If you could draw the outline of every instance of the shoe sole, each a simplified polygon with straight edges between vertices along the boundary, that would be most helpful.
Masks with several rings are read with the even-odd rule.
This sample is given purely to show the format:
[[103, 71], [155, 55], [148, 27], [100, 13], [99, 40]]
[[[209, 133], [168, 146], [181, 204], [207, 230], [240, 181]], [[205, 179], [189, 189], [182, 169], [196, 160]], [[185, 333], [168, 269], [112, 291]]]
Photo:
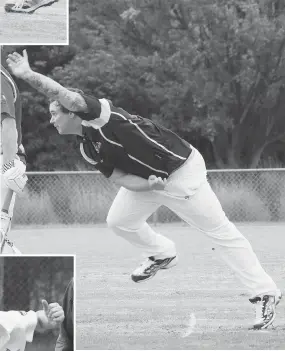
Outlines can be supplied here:
[[178, 261], [178, 259], [175, 260], [174, 258], [166, 267], [162, 267], [159, 269], [164, 270], [169, 269], [177, 265]]
[[151, 279], [152, 278], [156, 275], [158, 271], [163, 269], [166, 270], [164, 269], [169, 269], [177, 265], [178, 261], [177, 256], [176, 259], [174, 259], [168, 263], [165, 267], [159, 267], [153, 274], [148, 277], [144, 279], [142, 279], [137, 281], [132, 278], [135, 276], [131, 275], [131, 277], [132, 281], [136, 283], [141, 283]]
[[[275, 312], [272, 318], [268, 323], [261, 327], [253, 327], [254, 330], [262, 330], [268, 328], [274, 321], [276, 317], [276, 312]], [[275, 305], [275, 307], [279, 304], [282, 298], [282, 292], [278, 300]]]
[[56, 2], [58, 2], [58, 0], [45, 0], [42, 4], [36, 5], [28, 9], [24, 10], [16, 9], [18, 10], [13, 10], [13, 6], [12, 8], [8, 7], [5, 7], [5, 10], [8, 14], [8, 12], [13, 13], [21, 13], [32, 14], [37, 10], [42, 7], [47, 7], [52, 5]]

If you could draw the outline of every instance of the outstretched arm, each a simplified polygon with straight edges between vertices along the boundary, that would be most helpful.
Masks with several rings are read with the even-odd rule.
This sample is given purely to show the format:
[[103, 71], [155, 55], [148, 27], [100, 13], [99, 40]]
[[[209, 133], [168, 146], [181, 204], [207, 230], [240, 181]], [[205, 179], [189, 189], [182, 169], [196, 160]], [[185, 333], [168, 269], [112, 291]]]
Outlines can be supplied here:
[[41, 74], [33, 71], [30, 67], [26, 50], [23, 51], [23, 56], [16, 52], [8, 55], [7, 63], [12, 73], [17, 77], [22, 79], [28, 83], [38, 91], [42, 93], [49, 98], [59, 101], [66, 108], [71, 111], [78, 112], [87, 112], [88, 109], [84, 99], [80, 94], [71, 91], [61, 85], [52, 79]]

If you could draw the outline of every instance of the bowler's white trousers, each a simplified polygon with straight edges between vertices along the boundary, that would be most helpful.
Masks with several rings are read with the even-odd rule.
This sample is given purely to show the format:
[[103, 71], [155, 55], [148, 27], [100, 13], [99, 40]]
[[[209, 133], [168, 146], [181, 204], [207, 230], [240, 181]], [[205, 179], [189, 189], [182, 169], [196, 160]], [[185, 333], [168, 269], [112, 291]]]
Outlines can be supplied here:
[[205, 162], [199, 151], [194, 148], [188, 160], [168, 178], [166, 187], [164, 191], [156, 191], [136, 192], [128, 190], [122, 187], [119, 191], [110, 209], [107, 219], [108, 226], [117, 234], [121, 236], [134, 245], [143, 248], [148, 256], [154, 256], [158, 258], [170, 257], [176, 255], [175, 243], [153, 230], [146, 222], [149, 216], [155, 212], [162, 205], [168, 207], [187, 223], [212, 239], [225, 263], [231, 268], [252, 297], [263, 294], [274, 293], [277, 288], [274, 282], [261, 266], [249, 242], [229, 220], [225, 214], [218, 199], [208, 183]]

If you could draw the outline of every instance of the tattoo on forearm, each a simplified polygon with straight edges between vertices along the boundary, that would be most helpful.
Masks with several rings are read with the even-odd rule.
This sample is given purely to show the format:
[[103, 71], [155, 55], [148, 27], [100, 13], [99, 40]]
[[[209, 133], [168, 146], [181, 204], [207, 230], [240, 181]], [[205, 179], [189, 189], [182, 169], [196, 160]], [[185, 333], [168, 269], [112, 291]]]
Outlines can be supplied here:
[[46, 96], [51, 99], [57, 100], [61, 102], [61, 104], [72, 111], [82, 111], [87, 108], [86, 104], [84, 100], [81, 96], [70, 91], [59, 84], [50, 78], [38, 73], [33, 72], [24, 78], [27, 82], [37, 90], [42, 93]]
[[25, 80], [32, 86], [37, 90], [45, 95], [50, 98], [58, 99], [61, 86], [57, 83], [51, 79], [40, 74], [33, 72], [32, 73], [26, 76], [25, 75]]
[[76, 94], [74, 98], [73, 96], [73, 99], [69, 99], [70, 105], [70, 110], [73, 111], [83, 111], [87, 110], [87, 106], [85, 100], [78, 94]]

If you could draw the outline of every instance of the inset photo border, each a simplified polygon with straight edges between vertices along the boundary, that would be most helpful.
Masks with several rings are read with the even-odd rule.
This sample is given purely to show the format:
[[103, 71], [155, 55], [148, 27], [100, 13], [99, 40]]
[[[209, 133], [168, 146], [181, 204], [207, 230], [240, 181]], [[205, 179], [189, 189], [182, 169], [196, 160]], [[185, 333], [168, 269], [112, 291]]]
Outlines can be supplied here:
[[75, 285], [76, 280], [75, 267], [76, 267], [75, 256], [69, 255], [37, 256], [35, 255], [24, 256], [0, 256], [0, 350], [53, 351], [56, 349], [74, 350], [75, 341], [75, 325], [74, 320], [75, 313], [76, 290]]
[[24, 0], [22, 3], [17, 0], [2, 0], [0, 6], [0, 21], [1, 25], [0, 32], [0, 45], [69, 45], [69, 0]]

